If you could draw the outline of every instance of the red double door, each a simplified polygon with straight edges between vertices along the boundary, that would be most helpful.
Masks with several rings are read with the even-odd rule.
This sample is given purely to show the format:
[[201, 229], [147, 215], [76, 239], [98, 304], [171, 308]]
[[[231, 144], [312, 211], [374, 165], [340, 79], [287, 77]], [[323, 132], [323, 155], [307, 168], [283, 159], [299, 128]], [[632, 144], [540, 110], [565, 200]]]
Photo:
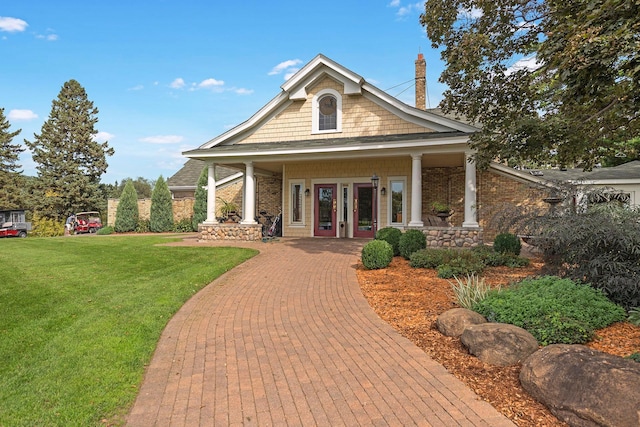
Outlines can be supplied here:
[[338, 234], [338, 218], [340, 214], [348, 225], [353, 227], [353, 237], [361, 237], [370, 238], [374, 236], [374, 196], [373, 189], [370, 183], [353, 184], [353, 192], [352, 215], [346, 210], [348, 205], [344, 200], [349, 195], [343, 194], [343, 204], [342, 212], [339, 212], [339, 199], [338, 188], [336, 184], [316, 184], [314, 187], [314, 236], [319, 236], [336, 237]]

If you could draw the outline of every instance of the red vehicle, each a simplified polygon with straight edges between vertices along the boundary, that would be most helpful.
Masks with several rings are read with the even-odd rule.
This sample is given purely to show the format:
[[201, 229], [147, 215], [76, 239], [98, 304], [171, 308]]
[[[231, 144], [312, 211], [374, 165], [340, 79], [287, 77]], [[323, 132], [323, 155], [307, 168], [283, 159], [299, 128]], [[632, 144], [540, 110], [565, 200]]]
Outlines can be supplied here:
[[99, 212], [93, 211], [88, 212], [82, 212], [75, 214], [74, 232], [77, 234], [84, 233], [94, 233], [98, 231], [102, 226], [101, 220]]
[[25, 221], [25, 214], [24, 210], [0, 210], [0, 237], [20, 237], [22, 238], [27, 237], [27, 232], [31, 230], [33, 224]]

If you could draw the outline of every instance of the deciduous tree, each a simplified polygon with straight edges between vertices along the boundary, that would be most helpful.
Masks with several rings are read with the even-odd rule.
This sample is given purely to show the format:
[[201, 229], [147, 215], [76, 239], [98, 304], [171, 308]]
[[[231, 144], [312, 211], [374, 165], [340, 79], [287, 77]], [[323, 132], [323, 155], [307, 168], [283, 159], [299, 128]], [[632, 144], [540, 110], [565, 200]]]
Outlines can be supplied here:
[[455, 112], [482, 126], [482, 131], [471, 137], [472, 146], [479, 150], [477, 159], [483, 166], [493, 159], [564, 164], [579, 164], [588, 169], [605, 156], [611, 156], [618, 143], [640, 136], [640, 2], [624, 0], [594, 0], [587, 2], [579, 0], [427, 0], [421, 20], [434, 47], [441, 48], [446, 67], [439, 79], [450, 87], [444, 94], [442, 106], [446, 112]]
[[114, 151], [106, 142], [101, 143], [96, 140], [96, 127], [98, 110], [88, 98], [85, 90], [76, 80], [69, 80], [63, 86], [57, 98], [53, 101], [50, 115], [42, 127], [40, 135], [34, 133], [34, 141], [24, 140], [32, 152], [39, 178], [37, 209], [42, 215], [53, 218], [63, 217], [66, 213], [84, 210], [96, 209], [100, 204], [101, 193], [98, 189], [101, 177], [107, 170], [107, 156], [113, 155]]
[[0, 108], [0, 209], [12, 209], [23, 208], [21, 196], [21, 171], [17, 170], [21, 167], [18, 163], [20, 153], [25, 150], [18, 144], [12, 144], [12, 140], [21, 132], [21, 129], [11, 132], [9, 130], [11, 125], [4, 115], [4, 108]]

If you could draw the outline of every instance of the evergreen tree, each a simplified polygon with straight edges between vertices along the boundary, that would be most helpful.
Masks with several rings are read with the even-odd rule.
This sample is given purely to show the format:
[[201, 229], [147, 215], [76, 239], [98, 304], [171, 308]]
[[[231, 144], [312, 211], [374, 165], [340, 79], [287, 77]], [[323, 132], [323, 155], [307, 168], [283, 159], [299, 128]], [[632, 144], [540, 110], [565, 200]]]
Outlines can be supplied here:
[[150, 213], [150, 230], [153, 232], [163, 232], [172, 231], [174, 222], [173, 219], [172, 200], [170, 191], [165, 181], [161, 175], [156, 182], [152, 193]]
[[12, 144], [12, 139], [21, 132], [21, 128], [13, 132], [9, 132], [10, 124], [4, 115], [4, 108], [0, 108], [0, 208], [5, 209], [14, 209], [21, 208], [23, 201], [20, 196], [22, 187], [22, 180], [21, 171], [17, 171], [21, 166], [17, 164], [20, 154], [24, 149], [18, 144]]
[[206, 220], [207, 214], [207, 191], [205, 188], [208, 182], [208, 169], [206, 166], [200, 174], [194, 196], [195, 196], [195, 200], [193, 208], [193, 231], [198, 231], [198, 225]]
[[116, 212], [116, 218], [114, 228], [116, 232], [128, 232], [135, 231], [137, 227], [139, 218], [138, 199], [136, 191], [131, 180], [128, 180], [121, 195]]
[[57, 98], [52, 103], [52, 108], [49, 117], [42, 127], [40, 135], [34, 133], [34, 141], [24, 140], [32, 152], [39, 178], [37, 204], [36, 208], [44, 217], [59, 218], [70, 212], [96, 209], [100, 204], [100, 199], [103, 195], [99, 188], [100, 179], [107, 169], [106, 157], [113, 155], [114, 150], [108, 146], [108, 142], [100, 143], [95, 140], [98, 110], [88, 98], [84, 88], [76, 80], [69, 80], [63, 86]]

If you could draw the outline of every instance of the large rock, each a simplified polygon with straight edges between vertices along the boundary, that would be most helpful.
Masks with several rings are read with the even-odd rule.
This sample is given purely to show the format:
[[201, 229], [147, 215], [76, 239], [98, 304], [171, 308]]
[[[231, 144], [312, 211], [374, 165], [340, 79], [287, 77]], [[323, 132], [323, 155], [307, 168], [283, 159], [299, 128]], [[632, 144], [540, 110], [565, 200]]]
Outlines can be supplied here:
[[486, 324], [472, 325], [466, 328], [461, 336], [461, 342], [466, 346], [470, 353], [476, 356], [484, 362], [496, 366], [509, 366], [522, 362], [538, 349], [538, 341], [527, 331], [514, 325], [498, 323], [484, 323]]
[[603, 426], [628, 427], [640, 427], [640, 363], [594, 350], [581, 345], [556, 344], [548, 346], [536, 352], [524, 362], [520, 375], [520, 380], [523, 386], [534, 398], [547, 406], [552, 413], [572, 426], [587, 427]]
[[441, 333], [447, 336], [456, 337], [460, 336], [467, 327], [471, 325], [486, 323], [486, 319], [479, 313], [463, 308], [454, 308], [439, 315], [436, 321], [436, 326]]

